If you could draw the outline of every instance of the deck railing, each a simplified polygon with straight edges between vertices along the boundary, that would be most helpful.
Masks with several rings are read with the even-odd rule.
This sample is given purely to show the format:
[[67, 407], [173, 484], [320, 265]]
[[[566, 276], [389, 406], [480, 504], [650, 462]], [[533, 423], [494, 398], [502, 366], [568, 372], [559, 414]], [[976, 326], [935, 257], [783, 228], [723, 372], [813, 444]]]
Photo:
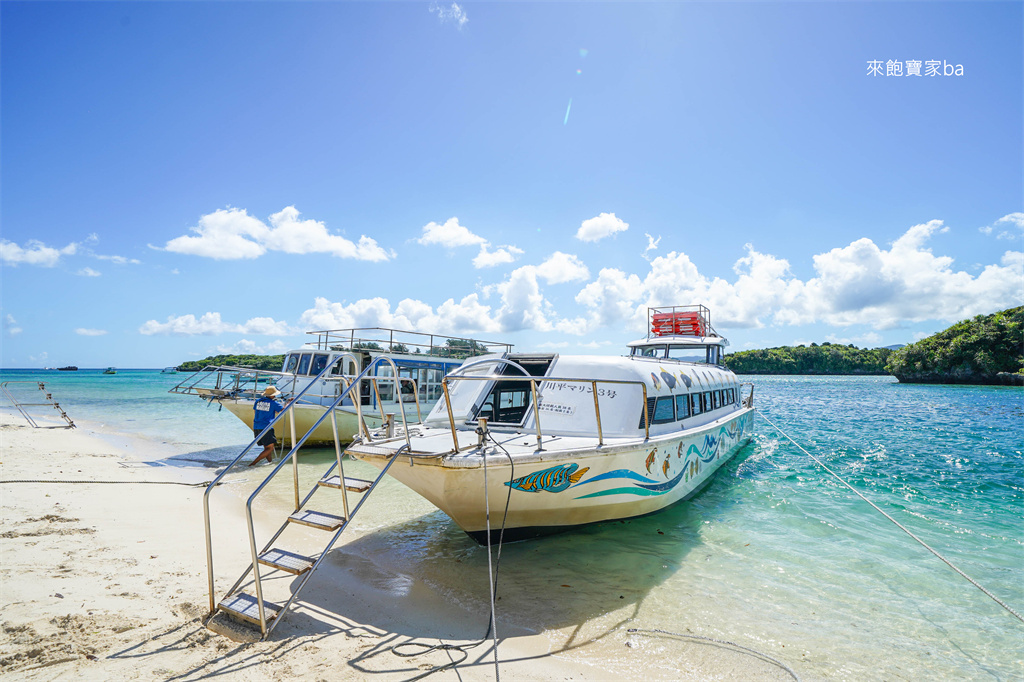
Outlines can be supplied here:
[[[597, 425], [599, 445], [603, 445], [603, 432], [599, 399], [598, 384], [630, 385], [639, 385], [643, 393], [644, 441], [649, 440], [649, 422], [647, 392], [647, 386], [643, 381], [633, 380], [589, 379], [582, 378], [534, 377], [520, 365], [510, 360], [497, 358], [488, 358], [464, 364], [442, 380], [443, 395], [446, 405], [454, 446], [455, 454], [460, 451], [457, 437], [454, 413], [452, 409], [448, 385], [450, 379], [454, 381], [472, 380], [477, 381], [506, 381], [529, 382], [531, 392], [538, 451], [543, 449], [537, 382], [558, 382], [590, 384], [593, 391], [595, 415]], [[474, 366], [489, 363], [498, 363], [516, 368], [526, 376], [498, 375], [468, 376], [460, 373], [464, 370]]]

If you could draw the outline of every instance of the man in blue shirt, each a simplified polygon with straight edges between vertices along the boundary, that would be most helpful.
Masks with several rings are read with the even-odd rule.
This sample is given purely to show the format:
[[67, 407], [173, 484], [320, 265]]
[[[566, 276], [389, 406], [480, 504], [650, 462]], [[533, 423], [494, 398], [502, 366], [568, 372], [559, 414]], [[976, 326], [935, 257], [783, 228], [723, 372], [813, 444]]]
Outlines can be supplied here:
[[[268, 386], [263, 393], [263, 397], [255, 401], [254, 406], [253, 432], [256, 437], [270, 424], [279, 413], [283, 411], [284, 407], [279, 401], [275, 400], [276, 396], [280, 395], [280, 391], [274, 386]], [[273, 427], [263, 437], [258, 440], [258, 444], [264, 446], [262, 453], [253, 460], [249, 466], [253, 466], [265, 458], [268, 463], [272, 461], [277, 441]]]

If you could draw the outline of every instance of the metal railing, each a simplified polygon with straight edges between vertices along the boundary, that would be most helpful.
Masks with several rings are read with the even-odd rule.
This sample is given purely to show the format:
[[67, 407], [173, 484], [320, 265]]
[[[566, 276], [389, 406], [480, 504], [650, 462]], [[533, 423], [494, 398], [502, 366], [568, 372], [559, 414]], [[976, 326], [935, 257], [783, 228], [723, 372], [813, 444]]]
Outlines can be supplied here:
[[[0, 384], [0, 389], [6, 398], [8, 398], [14, 406], [33, 428], [40, 428], [34, 418], [23, 408], [28, 407], [42, 406], [51, 407], [59, 412], [61, 417], [68, 425], [60, 428], [75, 428], [75, 424], [57, 402], [52, 399], [52, 394], [46, 392], [45, 386], [45, 382], [29, 381], [5, 381]], [[32, 384], [37, 385], [38, 389], [45, 394], [45, 402], [27, 402], [19, 401], [15, 396], [7, 387], [12, 384]]]
[[[631, 380], [592, 379], [547, 377], [533, 377], [522, 367], [516, 363], [506, 359], [490, 358], [464, 364], [442, 380], [443, 395], [445, 400], [456, 454], [460, 452], [448, 385], [449, 379], [453, 381], [471, 380], [480, 381], [505, 381], [530, 382], [534, 418], [538, 451], [543, 449], [537, 382], [557, 382], [590, 384], [593, 394], [599, 446], [604, 444], [598, 388], [598, 384], [637, 385], [641, 387], [643, 398], [644, 441], [650, 438], [649, 429], [650, 421], [648, 411], [647, 386], [643, 381]], [[459, 373], [472, 366], [489, 363], [501, 363], [519, 369], [525, 376], [494, 375], [468, 376]], [[501, 425], [491, 422], [489, 426]]]
[[[411, 382], [416, 397], [415, 381], [407, 377], [399, 377], [395, 363], [389, 357], [378, 357], [357, 376], [351, 379], [343, 377], [345, 385], [332, 404], [326, 406], [323, 414], [301, 438], [295, 440], [294, 407], [303, 394], [313, 385], [313, 380], [289, 402], [283, 411], [274, 418], [270, 423], [207, 487], [203, 497], [208, 569], [209, 610], [212, 615], [216, 610], [216, 605], [213, 566], [213, 547], [209, 499], [211, 491], [223, 478], [286, 413], [290, 415], [293, 446], [272, 471], [246, 500], [246, 515], [252, 563], [226, 594], [232, 595], [252, 571], [254, 578], [261, 632], [265, 638], [274, 627], [268, 629], [263, 599], [258, 556], [267, 551], [288, 526], [287, 520], [269, 540], [263, 550], [257, 552], [252, 509], [253, 501], [291, 459], [292, 464], [295, 511], [300, 511], [317, 490], [316, 484], [303, 499], [299, 500], [297, 453], [316, 429], [330, 416], [332, 421], [336, 458], [322, 478], [329, 477], [337, 466], [342, 484], [343, 504], [346, 520], [314, 565], [296, 588], [282, 610], [286, 610], [312, 573], [346, 527], [349, 520], [361, 506], [363, 499], [350, 512], [344, 484], [344, 474], [338, 429], [336, 409], [348, 395], [364, 381], [370, 381], [380, 405], [379, 381], [394, 381], [407, 444], [398, 451], [409, 449], [409, 424], [406, 417], [400, 384], [404, 381]], [[354, 402], [363, 437], [371, 441], [371, 436], [363, 418], [361, 402], [357, 395]], [[394, 376], [374, 376], [369, 373], [384, 362], [391, 365]], [[319, 379], [337, 363], [354, 356], [346, 352], [325, 368], [314, 380]], [[390, 461], [376, 480], [380, 479], [391, 465]], [[417, 414], [419, 405], [417, 396]]]

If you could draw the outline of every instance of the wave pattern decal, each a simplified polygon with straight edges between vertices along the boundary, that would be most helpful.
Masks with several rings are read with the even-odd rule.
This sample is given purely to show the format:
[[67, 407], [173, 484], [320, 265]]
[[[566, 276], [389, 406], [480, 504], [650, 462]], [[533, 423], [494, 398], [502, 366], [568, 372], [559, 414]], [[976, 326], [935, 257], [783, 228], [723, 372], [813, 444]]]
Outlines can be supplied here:
[[[730, 448], [742, 439], [746, 429], [746, 419], [739, 419], [729, 423], [728, 427], [721, 427], [716, 434], [705, 434], [702, 442], [691, 444], [687, 450], [680, 470], [670, 477], [670, 471], [675, 468], [670, 462], [674, 451], [677, 459], [681, 459], [682, 443], [664, 448], [665, 461], [662, 468], [668, 481], [659, 482], [629, 469], [619, 469], [596, 475], [571, 485], [573, 489], [596, 482], [618, 480], [632, 481], [632, 486], [615, 487], [589, 493], [573, 498], [582, 499], [624, 494], [642, 497], [664, 495], [676, 488], [682, 482], [687, 482], [699, 476], [704, 467], [728, 452]], [[646, 460], [645, 467], [650, 472], [653, 457], [657, 456], [658, 450], [653, 450]]]

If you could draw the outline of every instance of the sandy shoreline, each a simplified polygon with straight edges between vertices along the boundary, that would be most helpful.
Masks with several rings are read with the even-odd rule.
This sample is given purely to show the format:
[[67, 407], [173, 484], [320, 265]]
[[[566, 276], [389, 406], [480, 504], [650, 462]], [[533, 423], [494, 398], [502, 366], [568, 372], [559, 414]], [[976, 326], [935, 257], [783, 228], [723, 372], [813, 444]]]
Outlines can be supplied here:
[[[145, 461], [173, 455], [169, 446], [97, 432], [87, 423], [77, 429], [31, 428], [17, 413], [0, 412], [0, 476], [1, 480], [134, 481], [136, 485], [95, 483], [11, 483], [2, 485], [2, 525], [0, 529], [0, 671], [6, 679], [47, 680], [70, 675], [92, 679], [194, 679], [214, 675], [223, 679], [354, 679], [407, 680], [460, 654], [440, 651], [410, 658], [394, 656], [389, 647], [407, 641], [468, 643], [484, 636], [487, 612], [463, 607], [418, 580], [372, 560], [373, 536], [361, 537], [347, 549], [344, 535], [268, 642], [243, 643], [212, 632], [201, 623], [209, 608], [202, 522], [202, 487], [145, 484], [140, 481], [195, 483], [212, 479], [213, 469], [150, 466]], [[500, 675], [517, 680], [685, 679], [782, 680], [793, 678], [774, 664], [730, 647], [658, 635], [629, 633], [631, 608], [607, 612], [600, 620], [551, 629], [521, 619], [517, 626], [498, 620]], [[236, 577], [249, 549], [238, 499], [247, 486], [244, 473], [230, 489], [214, 496], [216, 586], [224, 591]], [[434, 673], [430, 680], [483, 680], [495, 678], [493, 651], [489, 642], [473, 648], [458, 669]], [[267, 580], [268, 589], [285, 595], [293, 576]], [[280, 517], [257, 509], [257, 523], [275, 524]]]

